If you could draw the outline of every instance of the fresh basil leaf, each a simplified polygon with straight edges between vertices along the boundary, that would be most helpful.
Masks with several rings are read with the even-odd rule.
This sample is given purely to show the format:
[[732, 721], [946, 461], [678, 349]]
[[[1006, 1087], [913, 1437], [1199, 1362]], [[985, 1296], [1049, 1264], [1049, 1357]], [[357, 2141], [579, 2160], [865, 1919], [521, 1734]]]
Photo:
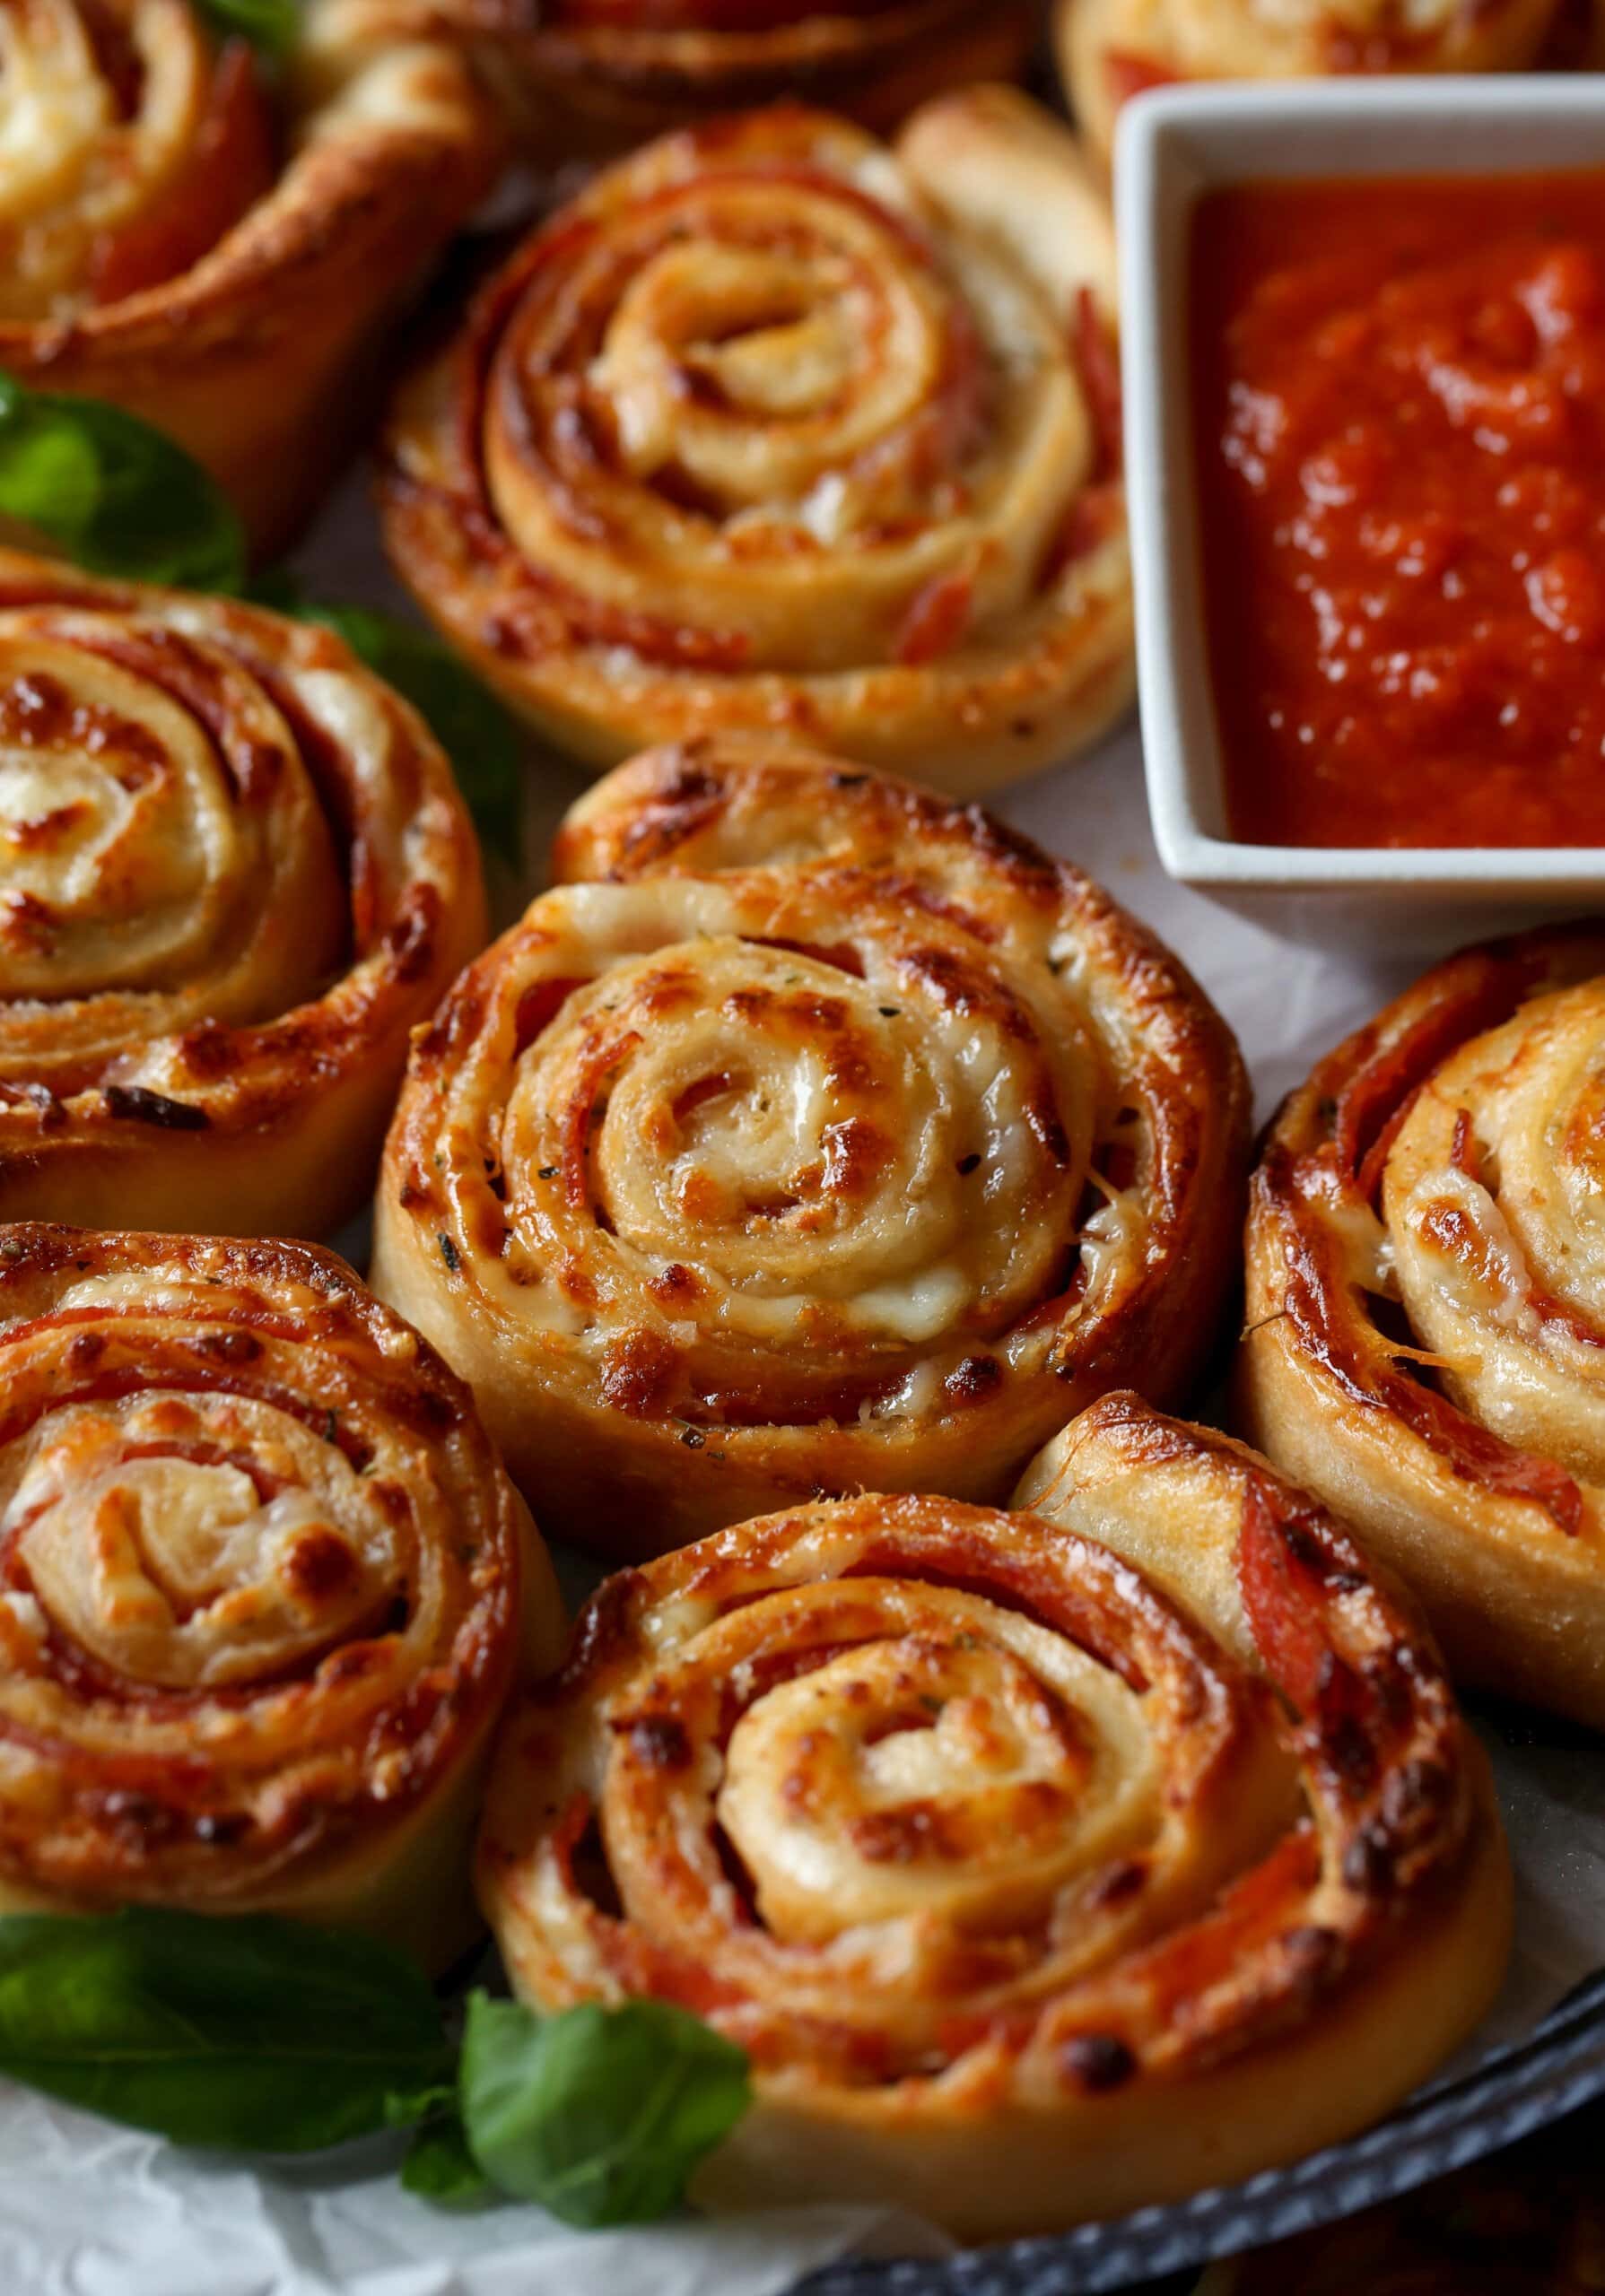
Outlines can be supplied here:
[[515, 720], [484, 684], [437, 640], [401, 622], [364, 606], [327, 604], [308, 596], [286, 570], [275, 568], [252, 585], [252, 597], [280, 612], [336, 630], [365, 663], [416, 707], [452, 761], [463, 796], [485, 846], [517, 866], [521, 854], [523, 737]]
[[457, 2111], [457, 2095], [454, 2064], [449, 2079], [431, 2081], [420, 2088], [393, 2089], [385, 2100], [385, 2120], [390, 2127], [409, 2127]]
[[166, 585], [231, 592], [245, 579], [246, 545], [238, 513], [208, 473], [165, 434], [118, 407], [94, 399], [34, 392], [0, 369], [0, 523], [13, 523], [92, 572]]
[[404, 2188], [439, 2205], [462, 2205], [480, 2201], [491, 2194], [491, 2183], [470, 2152], [462, 2122], [454, 2107], [425, 2121], [416, 2132], [400, 2173]]
[[486, 2174], [509, 2194], [537, 2202], [568, 2222], [588, 2227], [653, 2220], [678, 2205], [695, 2165], [739, 2120], [750, 2100], [746, 2053], [696, 2017], [669, 2004], [642, 1999], [611, 2007], [586, 2004], [542, 2020], [519, 2005], [476, 1992], [469, 1996], [459, 2069], [462, 2115], [470, 2152]]
[[0, 2072], [67, 2101], [184, 2144], [289, 2152], [327, 2146], [391, 2123], [395, 2098], [433, 2091], [451, 2079], [452, 2058], [432, 1986], [413, 1961], [368, 1938], [263, 1917], [216, 1918], [144, 1907], [98, 1918], [20, 1916], [0, 1920]]
[[203, 13], [221, 33], [242, 37], [275, 61], [283, 60], [294, 46], [299, 33], [299, 8], [296, 0], [201, 0]]

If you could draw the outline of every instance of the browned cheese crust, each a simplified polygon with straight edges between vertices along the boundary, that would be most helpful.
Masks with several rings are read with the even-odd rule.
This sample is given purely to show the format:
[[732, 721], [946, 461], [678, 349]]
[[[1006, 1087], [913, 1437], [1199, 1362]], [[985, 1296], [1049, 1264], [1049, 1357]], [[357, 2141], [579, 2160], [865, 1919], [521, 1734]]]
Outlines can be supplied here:
[[1251, 1455], [1120, 1395], [1092, 1406], [1033, 1465], [1020, 1492], [1037, 1510], [1004, 1514], [940, 1498], [866, 1497], [815, 1504], [747, 1524], [607, 1581], [583, 1615], [565, 1668], [512, 1712], [497, 1751], [479, 1857], [479, 1889], [519, 1994], [542, 2010], [645, 1993], [692, 2007], [749, 2051], [755, 2105], [702, 2172], [697, 2196], [717, 2205], [842, 2196], [911, 2206], [971, 2239], [1057, 2229], [1260, 2170], [1350, 2132], [1408, 2092], [1477, 2023], [1498, 1984], [1509, 1943], [1510, 1874], [1487, 1770], [1417, 1620], [1377, 1584], [1348, 1534]]
[[472, 1937], [466, 1858], [489, 1734], [513, 1681], [560, 1648], [561, 1616], [544, 1549], [486, 1439], [466, 1387], [332, 1255], [295, 1245], [107, 1233], [30, 1223], [0, 1228], [0, 1911], [92, 1912], [135, 1901], [217, 1913], [269, 1911], [367, 1928], [441, 1964]]
[[1601, 1200], [1601, 1074], [1605, 1072], [1605, 930], [1578, 924], [1472, 948], [1438, 966], [1323, 1060], [1278, 1115], [1252, 1187], [1248, 1230], [1247, 1327], [1238, 1383], [1245, 1425], [1263, 1448], [1342, 1510], [1421, 1596], [1457, 1672], [1596, 1724], [1605, 1719], [1605, 1370]]
[[386, 1152], [377, 1213], [374, 1281], [468, 1377], [511, 1468], [553, 1533], [617, 1558], [653, 1552], [763, 1509], [832, 1491], [912, 1488], [994, 1500], [1065, 1414], [1119, 1384], [1175, 1396], [1210, 1348], [1234, 1268], [1246, 1121], [1246, 1083], [1232, 1035], [1182, 966], [1096, 886], [984, 814], [828, 758], [755, 743], [713, 742], [650, 754], [618, 770], [574, 809], [556, 845], [558, 885], [461, 977], [415, 1047]]
[[394, 403], [379, 496], [396, 570], [452, 642], [548, 736], [588, 762], [608, 766], [650, 743], [734, 730], [790, 735], [968, 795], [1068, 756], [1107, 728], [1131, 698], [1132, 651], [1110, 214], [1066, 129], [1012, 89], [979, 88], [918, 112], [890, 148], [833, 116], [781, 105], [666, 138], [608, 170], [519, 247], [478, 295], [457, 336], [414, 373]]
[[366, 1193], [413, 1028], [484, 935], [477, 844], [448, 762], [419, 718], [327, 631], [222, 600], [103, 582], [0, 548], [0, 1214], [226, 1232], [324, 1232], [355, 1210]]
[[6, 0], [0, 6], [0, 79], [5, 141], [0, 164], [0, 365], [35, 387], [109, 399], [165, 430], [207, 465], [237, 501], [260, 555], [283, 548], [316, 505], [362, 421], [378, 337], [494, 177], [499, 147], [498, 118], [464, 60], [444, 44], [376, 42], [359, 0], [307, 0], [297, 48], [281, 81], [267, 74], [241, 39], [219, 41], [198, 0]]

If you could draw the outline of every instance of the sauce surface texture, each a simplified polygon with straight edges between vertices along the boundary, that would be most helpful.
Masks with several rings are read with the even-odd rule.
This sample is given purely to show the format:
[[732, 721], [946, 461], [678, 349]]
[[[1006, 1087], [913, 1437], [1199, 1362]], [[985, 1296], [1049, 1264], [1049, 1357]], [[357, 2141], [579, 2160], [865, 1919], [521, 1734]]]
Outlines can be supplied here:
[[1605, 845], [1605, 170], [1548, 175], [1243, 185], [1207, 196], [1195, 213], [1191, 285], [1194, 420], [1209, 651], [1232, 836], [1251, 841], [1328, 847]]

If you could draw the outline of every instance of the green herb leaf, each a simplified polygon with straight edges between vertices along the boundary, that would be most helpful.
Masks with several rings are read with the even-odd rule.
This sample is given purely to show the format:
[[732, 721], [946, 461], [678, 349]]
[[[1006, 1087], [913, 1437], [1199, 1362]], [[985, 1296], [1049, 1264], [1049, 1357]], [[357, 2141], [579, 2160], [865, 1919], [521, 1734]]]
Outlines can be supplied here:
[[295, 618], [318, 622], [336, 631], [367, 665], [414, 705], [451, 760], [466, 802], [488, 850], [501, 853], [516, 867], [521, 852], [521, 762], [525, 743], [519, 726], [499, 700], [449, 650], [424, 632], [365, 606], [327, 604], [308, 596], [287, 570], [275, 568], [253, 584], [251, 596], [260, 603]]
[[393, 2122], [397, 2099], [434, 2091], [451, 2079], [452, 2059], [432, 1987], [413, 1961], [370, 1939], [263, 1917], [216, 1918], [143, 1907], [100, 1918], [20, 1916], [0, 1920], [0, 2073], [88, 2109], [190, 2144], [293, 2152], [329, 2145]]
[[654, 2220], [679, 2204], [695, 2165], [738, 2122], [750, 2099], [746, 2054], [696, 2017], [669, 2004], [641, 1999], [614, 2008], [588, 2004], [541, 2020], [519, 2005], [475, 1992], [469, 1996], [459, 2070], [462, 2116], [471, 2153], [494, 2183], [577, 2225], [596, 2226]]
[[299, 33], [299, 9], [296, 0], [201, 0], [202, 10], [221, 33], [242, 37], [275, 61], [282, 61], [294, 46]]
[[33, 392], [0, 369], [0, 526], [11, 522], [93, 572], [174, 586], [232, 592], [242, 585], [247, 562], [243, 531], [232, 505], [206, 471], [172, 439], [124, 410], [95, 399]]
[[462, 2121], [454, 2107], [427, 2120], [417, 2131], [400, 2172], [404, 2188], [439, 2205], [461, 2205], [480, 2201], [492, 2192], [491, 2183], [469, 2151]]
[[385, 2099], [385, 2125], [394, 2128], [409, 2127], [457, 2112], [457, 2094], [454, 2058], [449, 2068], [450, 2078], [432, 2080], [421, 2087], [392, 2089]]

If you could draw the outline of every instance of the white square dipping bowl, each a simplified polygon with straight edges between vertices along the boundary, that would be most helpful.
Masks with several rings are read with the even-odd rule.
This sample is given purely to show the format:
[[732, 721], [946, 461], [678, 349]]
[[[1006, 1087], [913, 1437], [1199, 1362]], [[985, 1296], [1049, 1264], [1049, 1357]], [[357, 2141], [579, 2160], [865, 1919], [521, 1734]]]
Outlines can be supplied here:
[[1170, 875], [1293, 939], [1410, 953], [1528, 921], [1605, 906], [1605, 848], [1325, 848], [1246, 844], [1229, 836], [1204, 621], [1191, 396], [1188, 300], [1191, 213], [1201, 194], [1226, 184], [1346, 177], [1477, 175], [1605, 168], [1605, 75], [1346, 79], [1318, 83], [1198, 84], [1147, 93], [1124, 108], [1117, 140], [1116, 198], [1129, 500], [1134, 571], [1139, 692], [1148, 802], [1158, 855]]

